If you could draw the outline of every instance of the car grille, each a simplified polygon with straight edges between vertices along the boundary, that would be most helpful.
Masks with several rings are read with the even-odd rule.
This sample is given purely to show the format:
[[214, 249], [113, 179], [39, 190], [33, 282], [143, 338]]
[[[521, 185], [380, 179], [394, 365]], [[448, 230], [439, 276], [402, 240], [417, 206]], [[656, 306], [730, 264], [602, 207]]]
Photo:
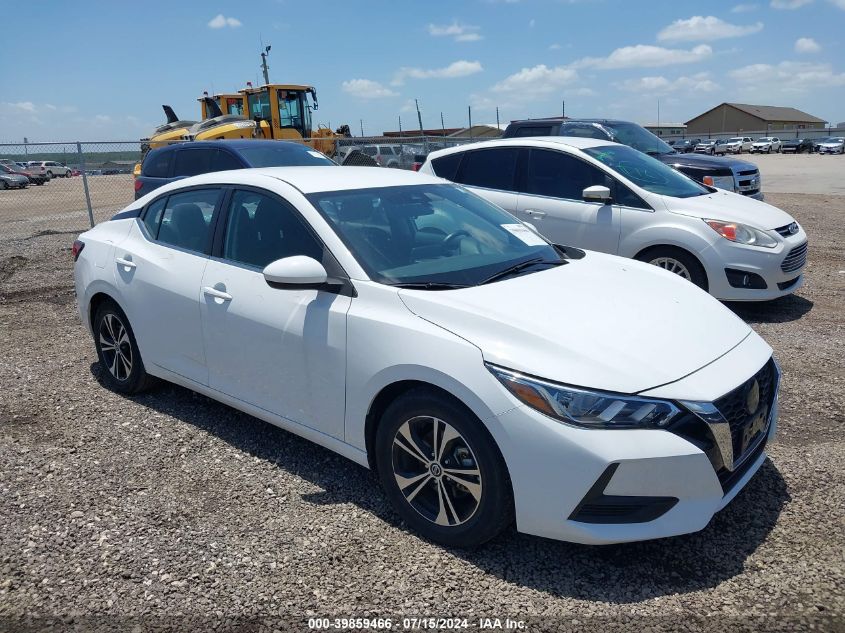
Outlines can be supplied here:
[[760, 182], [759, 171], [756, 169], [744, 169], [746, 170], [735, 171], [735, 178], [738, 192], [744, 195], [756, 195], [760, 190]]
[[[793, 222], [791, 223], [774, 229], [777, 233], [784, 237], [788, 237], [793, 234], [798, 232], [797, 227], [797, 223]], [[796, 228], [795, 232], [791, 231], [791, 227], [794, 225]]]
[[[748, 455], [742, 455], [742, 440], [745, 427], [750, 423], [761, 408], [765, 406], [770, 411], [774, 401], [776, 386], [776, 370], [773, 357], [771, 358], [762, 369], [737, 388], [715, 401], [714, 405], [728, 423], [731, 433], [733, 447], [734, 463], [737, 467]], [[755, 380], [759, 383], [759, 404], [756, 411], [749, 413], [746, 406], [746, 400], [748, 392]], [[753, 449], [754, 445], [752, 444], [745, 449]]]
[[804, 266], [806, 262], [807, 256], [808, 243], [804, 241], [804, 243], [792, 249], [783, 261], [781, 265], [781, 270], [786, 273], [789, 273], [798, 270]]
[[757, 174], [759, 170], [755, 169], [752, 169], [754, 170], [747, 170], [739, 171], [738, 174], [740, 176], [753, 176]]

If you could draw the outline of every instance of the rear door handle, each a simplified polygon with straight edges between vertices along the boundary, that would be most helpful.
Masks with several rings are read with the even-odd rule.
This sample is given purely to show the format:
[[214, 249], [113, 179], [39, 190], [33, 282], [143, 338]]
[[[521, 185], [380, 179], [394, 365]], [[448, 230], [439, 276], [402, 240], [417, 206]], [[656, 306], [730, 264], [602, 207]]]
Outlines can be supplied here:
[[115, 260], [118, 265], [128, 268], [132, 269], [136, 268], [136, 264], [132, 261], [127, 259], [119, 257]]
[[540, 219], [546, 216], [546, 212], [538, 210], [530, 209], [526, 209], [524, 212], [533, 218]]
[[216, 288], [206, 286], [202, 288], [204, 294], [224, 301], [228, 301], [232, 300], [232, 296], [225, 292], [215, 289]]

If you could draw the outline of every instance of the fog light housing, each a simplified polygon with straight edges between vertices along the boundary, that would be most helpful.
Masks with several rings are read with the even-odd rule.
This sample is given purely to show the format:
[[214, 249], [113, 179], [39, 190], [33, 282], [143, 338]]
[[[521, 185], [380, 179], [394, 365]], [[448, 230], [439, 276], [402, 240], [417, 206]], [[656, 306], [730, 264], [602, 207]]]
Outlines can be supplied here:
[[726, 268], [725, 272], [730, 285], [735, 288], [754, 289], [767, 289], [767, 285], [764, 279], [759, 275], [755, 273], [736, 269]]

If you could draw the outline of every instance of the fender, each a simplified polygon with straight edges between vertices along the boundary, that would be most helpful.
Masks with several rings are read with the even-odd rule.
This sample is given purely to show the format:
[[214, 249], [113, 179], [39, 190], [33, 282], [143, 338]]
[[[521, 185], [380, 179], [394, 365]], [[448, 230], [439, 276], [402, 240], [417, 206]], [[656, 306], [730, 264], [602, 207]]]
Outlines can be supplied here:
[[665, 245], [681, 248], [695, 255], [699, 260], [703, 261], [701, 254], [712, 246], [712, 242], [693, 232], [672, 224], [660, 224], [645, 226], [625, 235], [620, 241], [618, 254], [624, 257], [633, 258], [641, 251], [652, 246]]

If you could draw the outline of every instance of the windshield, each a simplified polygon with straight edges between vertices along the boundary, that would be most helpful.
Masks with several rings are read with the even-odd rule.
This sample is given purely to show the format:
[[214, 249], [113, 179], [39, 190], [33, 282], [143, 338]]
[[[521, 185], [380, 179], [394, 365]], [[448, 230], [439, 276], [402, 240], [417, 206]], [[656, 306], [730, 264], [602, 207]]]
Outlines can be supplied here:
[[376, 188], [311, 194], [307, 197], [329, 223], [373, 280], [390, 285], [416, 284], [449, 285], [460, 287], [480, 284], [506, 269], [523, 262], [532, 262], [531, 268], [559, 264], [564, 261], [558, 251], [542, 238], [505, 211], [459, 186], [447, 184]]
[[656, 159], [625, 146], [609, 145], [584, 149], [583, 151], [640, 187], [652, 193], [680, 198], [685, 198], [710, 194], [709, 190], [677, 171]]
[[735, 137], [728, 139], [727, 143], [739, 143], [743, 142], [744, 139], [740, 137]]
[[768, 142], [773, 141], [773, 138], [769, 137], [762, 137], [758, 139], [758, 142]]
[[278, 146], [263, 143], [254, 147], [241, 147], [238, 151], [251, 167], [300, 166], [318, 166], [322, 165], [329, 166], [336, 164], [322, 154], [305, 146], [292, 143], [278, 143]]

